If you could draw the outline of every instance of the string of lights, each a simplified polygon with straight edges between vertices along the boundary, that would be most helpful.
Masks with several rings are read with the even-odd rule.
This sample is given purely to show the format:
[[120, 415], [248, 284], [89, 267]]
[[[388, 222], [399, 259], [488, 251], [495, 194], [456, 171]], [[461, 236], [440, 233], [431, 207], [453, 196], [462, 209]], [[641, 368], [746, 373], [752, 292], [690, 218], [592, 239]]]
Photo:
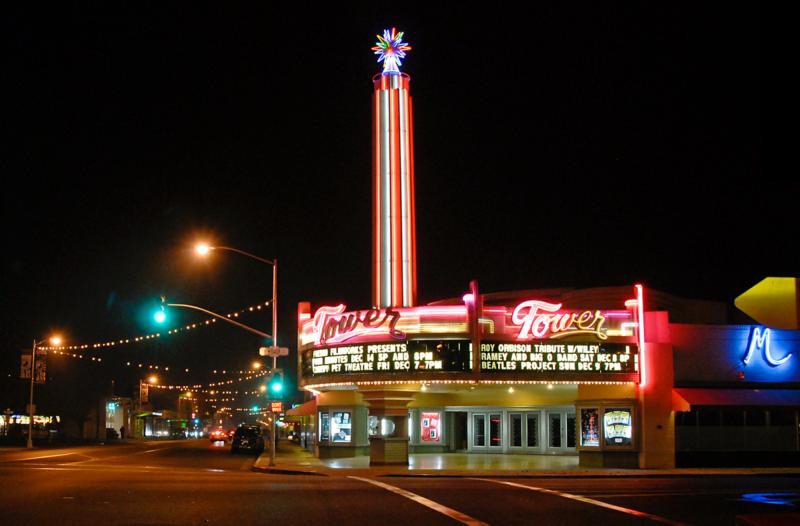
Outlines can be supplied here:
[[[149, 364], [141, 362], [131, 361], [126, 361], [123, 365], [127, 367], [142, 369], [146, 369], [152, 371], [172, 371], [188, 373], [192, 370], [188, 368], [173, 367], [157, 364]], [[47, 353], [65, 356], [70, 358], [86, 360], [98, 363], [109, 363], [107, 360], [103, 362], [103, 358], [72, 352], [50, 349]], [[209, 374], [217, 374], [240, 375], [253, 374], [260, 371], [253, 369], [223, 370], [214, 369]]]
[[206, 384], [182, 385], [150, 384], [150, 388], [173, 390], [188, 390], [198, 392], [206, 392], [212, 387], [242, 382], [263, 377], [269, 373], [269, 371], [263, 371], [234, 379], [224, 380], [217, 382], [213, 382]]
[[[203, 327], [215, 324], [218, 319], [213, 317], [205, 320], [169, 330], [164, 333], [155, 333], [120, 339], [111, 340], [100, 342], [59, 346], [47, 346], [37, 347], [37, 351], [67, 351], [97, 349], [109, 348], [127, 344], [142, 342], [158, 338], [167, 335], [173, 335]], [[224, 317], [231, 318], [237, 318], [241, 315], [250, 312], [256, 312], [270, 305], [271, 301], [266, 301], [224, 315]]]

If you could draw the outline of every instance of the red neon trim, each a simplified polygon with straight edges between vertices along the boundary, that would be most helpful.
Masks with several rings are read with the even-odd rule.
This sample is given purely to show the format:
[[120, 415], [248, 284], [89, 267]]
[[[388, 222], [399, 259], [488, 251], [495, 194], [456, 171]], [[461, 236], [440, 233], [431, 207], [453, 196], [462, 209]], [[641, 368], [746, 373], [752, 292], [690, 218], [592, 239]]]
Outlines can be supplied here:
[[408, 101], [409, 135], [409, 178], [410, 182], [409, 189], [409, 212], [411, 225], [409, 233], [411, 241], [411, 285], [411, 305], [417, 305], [417, 292], [416, 237], [415, 188], [414, 164], [413, 123], [412, 99], [409, 93]]
[[406, 172], [404, 176], [405, 180], [406, 196], [406, 215], [403, 226], [406, 236], [405, 246], [403, 247], [407, 255], [407, 260], [403, 261], [403, 265], [407, 278], [403, 284], [403, 306], [413, 306], [411, 285], [413, 282], [411, 264], [411, 248], [412, 244], [411, 235], [411, 193], [410, 160], [411, 154], [409, 140], [409, 121], [408, 90], [404, 92], [404, 105], [406, 109], [404, 117], [404, 132], [403, 143], [405, 147], [403, 153], [405, 161]]
[[645, 329], [644, 320], [643, 295], [643, 287], [640, 283], [635, 285], [637, 297], [637, 314], [638, 330], [640, 355], [640, 387], [645, 387], [647, 383], [645, 341], [644, 333]]
[[380, 164], [381, 160], [380, 151], [380, 90], [375, 90], [373, 94], [373, 118], [374, 122], [372, 142], [373, 150], [373, 252], [373, 303], [376, 307], [380, 307], [381, 283], [381, 250], [380, 241], [381, 237], [380, 204]]
[[402, 305], [402, 264], [401, 241], [401, 230], [402, 226], [400, 184], [399, 147], [399, 122], [398, 101], [399, 89], [389, 89], [390, 99], [389, 111], [390, 115], [390, 130], [389, 137], [391, 142], [390, 146], [391, 164], [391, 207], [392, 211], [390, 215], [391, 225], [391, 253], [392, 295], [391, 302], [392, 306]]

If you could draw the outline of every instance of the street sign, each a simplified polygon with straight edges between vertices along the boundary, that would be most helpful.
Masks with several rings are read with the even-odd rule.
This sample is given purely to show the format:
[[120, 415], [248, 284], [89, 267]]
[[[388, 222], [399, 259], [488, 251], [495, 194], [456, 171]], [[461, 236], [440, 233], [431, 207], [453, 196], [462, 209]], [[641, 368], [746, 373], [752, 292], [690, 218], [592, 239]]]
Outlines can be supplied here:
[[259, 354], [262, 356], [276, 357], [281, 356], [287, 356], [289, 353], [289, 348], [283, 347], [269, 346], [271, 347], [261, 347], [259, 350]]
[[272, 412], [277, 414], [283, 412], [283, 403], [280, 401], [272, 401], [270, 405], [271, 411]]
[[782, 329], [800, 329], [800, 299], [798, 295], [798, 278], [790, 277], [768, 277], [763, 280], [736, 298], [734, 303], [737, 308], [758, 322], [768, 327]]

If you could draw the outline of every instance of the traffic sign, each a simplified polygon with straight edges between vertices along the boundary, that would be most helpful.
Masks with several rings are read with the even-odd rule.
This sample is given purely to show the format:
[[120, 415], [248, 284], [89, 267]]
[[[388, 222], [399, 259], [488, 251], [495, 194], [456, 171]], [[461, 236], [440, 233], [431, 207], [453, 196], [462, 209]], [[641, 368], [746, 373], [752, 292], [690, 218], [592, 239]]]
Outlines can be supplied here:
[[768, 277], [763, 280], [736, 298], [734, 303], [737, 308], [761, 324], [771, 328], [788, 329], [800, 329], [800, 299], [798, 295], [798, 278], [790, 277]]
[[287, 356], [289, 353], [289, 348], [283, 347], [269, 346], [271, 347], [261, 347], [259, 350], [259, 354], [262, 356], [276, 357], [281, 356]]
[[283, 412], [283, 402], [279, 401], [272, 401], [270, 405], [271, 411], [272, 412], [277, 414]]

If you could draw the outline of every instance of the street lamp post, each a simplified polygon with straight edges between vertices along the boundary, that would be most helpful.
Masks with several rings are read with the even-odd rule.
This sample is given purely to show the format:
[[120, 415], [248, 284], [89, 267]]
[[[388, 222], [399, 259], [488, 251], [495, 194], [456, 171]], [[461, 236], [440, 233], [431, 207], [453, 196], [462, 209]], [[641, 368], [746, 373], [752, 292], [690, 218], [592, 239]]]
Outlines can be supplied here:
[[[224, 250], [231, 251], [272, 266], [273, 270], [272, 316], [272, 346], [278, 348], [277, 335], [277, 259], [269, 260], [235, 248], [223, 246], [210, 246], [206, 244], [198, 244], [195, 249], [199, 255], [205, 255], [212, 250]], [[275, 419], [275, 415], [271, 412], [271, 405], [269, 413], [272, 417], [271, 421], [270, 458], [269, 466], [274, 466], [276, 443], [275, 430], [276, 432]], [[272, 370], [274, 375], [277, 368], [277, 356], [272, 356]]]
[[[46, 341], [37, 342], [34, 338], [33, 342], [31, 356], [30, 381], [29, 406], [29, 420], [27, 446], [28, 449], [33, 449], [33, 444], [32, 439], [34, 415], [34, 392], [35, 374], [36, 348]], [[50, 344], [53, 346], [59, 346], [61, 343], [61, 338], [56, 336], [50, 338]]]

